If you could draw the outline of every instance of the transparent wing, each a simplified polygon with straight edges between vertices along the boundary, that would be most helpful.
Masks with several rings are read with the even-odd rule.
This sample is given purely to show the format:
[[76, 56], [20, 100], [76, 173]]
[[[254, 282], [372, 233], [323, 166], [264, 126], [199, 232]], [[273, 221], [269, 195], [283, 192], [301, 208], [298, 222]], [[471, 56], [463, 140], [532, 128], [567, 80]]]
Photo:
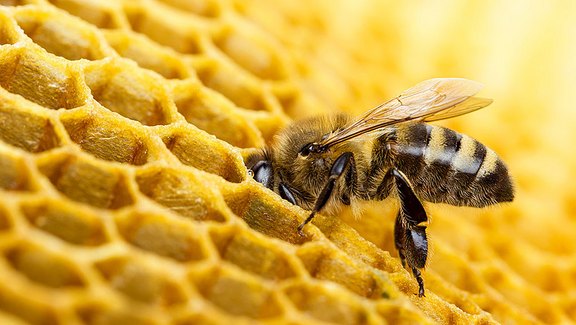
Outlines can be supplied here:
[[492, 103], [491, 99], [472, 97], [484, 86], [477, 82], [465, 79], [453, 78], [438, 78], [424, 81], [406, 90], [400, 95], [372, 109], [348, 126], [331, 134], [319, 143], [322, 147], [329, 147], [360, 135], [392, 125], [413, 122], [425, 122], [441, 120], [465, 114], [482, 108]]

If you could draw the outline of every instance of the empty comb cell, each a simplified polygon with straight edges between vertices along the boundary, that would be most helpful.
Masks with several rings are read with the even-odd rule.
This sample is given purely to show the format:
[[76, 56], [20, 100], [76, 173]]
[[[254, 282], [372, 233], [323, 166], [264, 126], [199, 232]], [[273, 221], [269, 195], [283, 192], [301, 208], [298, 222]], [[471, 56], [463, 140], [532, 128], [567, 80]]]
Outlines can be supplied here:
[[32, 179], [31, 173], [29, 169], [30, 168], [25, 159], [6, 148], [0, 147], [0, 189], [7, 191], [32, 191], [35, 189], [35, 185]]
[[3, 13], [0, 13], [0, 28], [0, 45], [11, 45], [16, 43], [20, 39], [21, 35], [17, 30], [16, 25], [13, 19]]
[[130, 189], [128, 177], [124, 175], [121, 171], [115, 168], [108, 168], [107, 165], [76, 157], [66, 154], [59, 154], [45, 156], [38, 160], [38, 167], [41, 173], [45, 175], [56, 189], [71, 200], [91, 205], [98, 208], [117, 209], [130, 205], [134, 202], [133, 194]]
[[137, 211], [122, 215], [121, 217], [117, 218], [117, 224], [121, 235], [126, 241], [139, 248], [149, 252], [183, 262], [200, 260], [206, 257], [207, 254], [201, 239], [194, 230], [193, 226], [172, 217], [161, 216], [150, 213], [142, 213]]
[[111, 50], [109, 46], [103, 42], [102, 35], [98, 33], [94, 27], [81, 21], [74, 17], [68, 17], [64, 18], [56, 12], [51, 10], [42, 11], [37, 9], [24, 8], [18, 10], [15, 16], [17, 22], [27, 36], [31, 38], [34, 43], [40, 46], [50, 53], [63, 57], [69, 60], [77, 60], [81, 59], [94, 60], [101, 59], [107, 55], [111, 54]]
[[4, 72], [0, 77], [0, 86], [10, 92], [21, 96], [48, 109], [55, 109], [64, 108], [69, 109], [85, 105], [87, 98], [86, 90], [81, 80], [78, 70], [59, 60], [50, 60], [48, 54], [43, 53], [37, 48], [31, 47], [23, 47], [0, 49], [0, 70]]
[[234, 69], [231, 65], [219, 64], [216, 61], [209, 61], [195, 67], [199, 78], [205, 86], [218, 92], [225, 96], [241, 108], [258, 111], [268, 110], [272, 110], [265, 100], [262, 91], [251, 77]]
[[83, 0], [48, 0], [50, 4], [60, 9], [67, 11], [72, 15], [80, 18], [101, 29], [108, 29], [119, 28], [128, 25], [122, 13], [121, 3], [113, 1], [91, 1], [87, 2]]
[[140, 67], [157, 72], [167, 79], [186, 79], [194, 74], [183, 59], [179, 57], [179, 55], [169, 48], [161, 46], [145, 37], [139, 34], [122, 30], [112, 30], [106, 31], [105, 36], [108, 42], [114, 49], [119, 54], [124, 57], [136, 61]]
[[279, 58], [279, 54], [276, 47], [271, 46], [265, 35], [260, 35], [260, 30], [256, 29], [250, 30], [249, 25], [240, 25], [240, 28], [236, 27], [224, 28], [213, 39], [215, 46], [237, 64], [259, 78], [271, 80], [280, 80], [287, 77], [287, 70], [283, 65], [286, 61]]
[[[236, 265], [245, 270], [266, 278], [279, 280], [294, 277], [298, 274], [299, 270], [295, 265], [298, 264], [292, 260], [293, 258], [282, 253], [280, 249], [274, 247], [275, 245], [271, 243], [267, 243], [246, 233], [233, 229], [226, 229], [218, 228], [211, 231], [211, 239], [217, 248], [220, 256], [225, 260]], [[252, 252], [249, 256], [245, 254], [248, 251]], [[264, 259], [268, 263], [261, 263]]]
[[282, 308], [279, 301], [274, 292], [256, 278], [223, 266], [224, 267], [209, 268], [200, 272], [194, 272], [190, 274], [191, 281], [193, 282], [202, 296], [213, 304], [233, 315], [243, 316], [247, 316], [254, 319], [262, 319], [278, 317], [282, 312]]
[[135, 165], [142, 165], [147, 162], [149, 150], [145, 138], [144, 130], [134, 127], [130, 130], [125, 123], [118, 123], [115, 118], [106, 113], [98, 114], [90, 113], [82, 110], [78, 110], [73, 112], [66, 112], [61, 115], [61, 121], [69, 135], [70, 139], [79, 145], [84, 151], [89, 153], [100, 159]]
[[184, 217], [196, 220], [223, 222], [227, 221], [227, 214], [223, 210], [223, 202], [212, 189], [204, 188], [200, 185], [203, 181], [200, 177], [191, 172], [186, 172], [170, 168], [161, 169], [153, 168], [145, 170], [141, 170], [136, 177], [136, 182], [141, 193], [142, 193], [159, 204], [179, 214]]
[[[163, 5], [158, 2], [153, 2], [146, 6], [142, 6], [134, 3], [126, 2], [124, 6], [124, 12], [132, 30], [146, 36], [159, 44], [167, 46], [183, 54], [196, 54], [202, 52], [202, 29], [210, 27], [204, 22], [193, 15], [186, 14], [169, 6]], [[172, 19], [164, 19], [165, 16], [170, 16]]]
[[28, 243], [22, 243], [4, 252], [6, 260], [16, 271], [25, 276], [30, 280], [45, 286], [56, 288], [61, 288], [80, 287], [86, 285], [75, 266], [68, 259], [58, 256], [46, 251], [42, 248], [27, 244]]
[[[182, 127], [176, 130], [171, 130], [162, 136], [167, 149], [179, 159], [183, 164], [197, 168], [210, 173], [218, 175], [230, 182], [238, 183], [245, 179], [245, 168], [238, 154], [229, 151], [225, 145], [204, 133], [190, 127]], [[211, 146], [204, 146], [207, 142]], [[218, 162], [213, 165], [209, 162]]]
[[185, 302], [185, 297], [181, 289], [171, 280], [165, 278], [163, 274], [157, 271], [151, 270], [149, 266], [123, 258], [115, 258], [113, 259], [101, 261], [95, 266], [100, 273], [110, 284], [114, 289], [119, 291], [130, 298], [150, 305], [167, 306], [181, 304]]
[[6, 101], [0, 104], [0, 118], [4, 123], [0, 124], [0, 139], [6, 143], [31, 152], [40, 152], [57, 147], [61, 144], [61, 140], [56, 129], [56, 123], [44, 114], [26, 109], [19, 110], [20, 105], [15, 101], [10, 100], [10, 95], [4, 93]]
[[212, 18], [219, 16], [222, 12], [222, 4], [217, 1], [212, 0], [208, 1], [193, 1], [171, 0], [160, 0], [161, 2], [179, 9], [181, 10], [205, 17]]
[[27, 220], [31, 225], [70, 244], [91, 246], [102, 245], [108, 240], [105, 227], [101, 218], [95, 214], [95, 212], [71, 203], [59, 200], [43, 200], [27, 200], [21, 203], [20, 209]]
[[174, 100], [179, 113], [183, 115], [186, 121], [226, 142], [241, 148], [260, 147], [262, 143], [260, 131], [255, 124], [248, 120], [243, 116], [244, 112], [236, 107], [222, 96], [218, 93], [204, 87], [200, 87], [195, 83], [184, 83], [176, 85], [172, 91]]
[[168, 95], [160, 80], [146, 72], [138, 70], [133, 62], [117, 61], [111, 64], [108, 60], [105, 64], [100, 62], [88, 67], [85, 72], [85, 80], [94, 99], [102, 106], [127, 118], [138, 121], [144, 125], [152, 125], [169, 124], [171, 119], [173, 104], [169, 102]]

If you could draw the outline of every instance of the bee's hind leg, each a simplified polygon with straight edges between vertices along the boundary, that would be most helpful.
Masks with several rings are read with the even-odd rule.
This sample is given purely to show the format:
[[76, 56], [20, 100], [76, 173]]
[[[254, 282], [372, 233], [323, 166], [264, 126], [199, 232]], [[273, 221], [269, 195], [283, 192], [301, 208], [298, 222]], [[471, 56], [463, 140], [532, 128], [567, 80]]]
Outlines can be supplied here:
[[400, 210], [397, 216], [394, 229], [395, 245], [398, 250], [403, 267], [409, 266], [418, 283], [419, 287], [418, 296], [423, 297], [425, 293], [424, 284], [420, 269], [424, 268], [426, 263], [428, 251], [428, 243], [426, 233], [426, 224], [428, 220], [427, 216], [422, 204], [417, 197], [405, 175], [397, 169], [391, 168], [387, 176], [393, 176], [394, 178], [400, 201]]
[[417, 281], [419, 288], [418, 296], [420, 297], [424, 297], [425, 295], [424, 283], [421, 275], [421, 271], [417, 268], [416, 267], [412, 267], [412, 272]]
[[304, 222], [299, 225], [297, 229], [299, 236], [306, 236], [302, 231], [305, 225], [309, 223], [314, 217], [326, 204], [330, 198], [337, 180], [341, 177], [348, 168], [347, 167], [355, 168], [354, 165], [354, 155], [350, 152], [345, 152], [338, 157], [335, 161], [331, 168], [330, 175], [328, 181], [322, 190], [320, 194], [315, 203], [315, 205], [311, 213]]
[[404, 243], [405, 239], [404, 239], [406, 231], [405, 227], [402, 223], [402, 219], [401, 212], [399, 212], [396, 218], [395, 224], [394, 231], [395, 246], [397, 250], [403, 267], [406, 268], [406, 259], [404, 251]]

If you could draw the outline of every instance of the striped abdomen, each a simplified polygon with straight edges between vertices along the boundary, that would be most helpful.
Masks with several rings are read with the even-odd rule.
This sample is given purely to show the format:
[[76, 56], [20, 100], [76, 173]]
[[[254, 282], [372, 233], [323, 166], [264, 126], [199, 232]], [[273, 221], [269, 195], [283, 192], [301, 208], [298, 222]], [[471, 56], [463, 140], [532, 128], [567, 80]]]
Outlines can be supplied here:
[[513, 187], [506, 166], [494, 152], [479, 142], [467, 136], [446, 128], [420, 123], [396, 129], [396, 152], [393, 164], [406, 175], [411, 182], [417, 194], [425, 201], [446, 203], [459, 206], [466, 206], [481, 207], [499, 202], [513, 201]]

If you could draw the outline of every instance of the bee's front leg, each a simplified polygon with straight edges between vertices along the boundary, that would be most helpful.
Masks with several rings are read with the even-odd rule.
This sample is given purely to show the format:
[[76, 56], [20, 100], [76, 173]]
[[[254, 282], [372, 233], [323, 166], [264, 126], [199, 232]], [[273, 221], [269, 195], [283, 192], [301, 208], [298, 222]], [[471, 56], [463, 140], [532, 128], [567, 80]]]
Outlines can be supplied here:
[[351, 152], [345, 152], [338, 157], [334, 163], [331, 168], [330, 175], [328, 181], [321, 192], [316, 201], [313, 209], [311, 213], [304, 222], [299, 225], [297, 229], [300, 236], [306, 236], [302, 231], [305, 225], [311, 221], [314, 217], [316, 213], [320, 211], [326, 204], [330, 198], [337, 180], [342, 176], [347, 169], [347, 167], [353, 165], [354, 157]]
[[409, 182], [404, 174], [393, 167], [386, 175], [394, 177], [400, 200], [401, 207], [396, 219], [394, 232], [395, 240], [395, 245], [398, 250], [403, 267], [407, 264], [410, 268], [419, 285], [419, 291], [418, 295], [422, 298], [425, 294], [424, 285], [420, 269], [424, 268], [426, 263], [428, 250], [428, 245], [426, 233], [426, 224], [428, 220], [426, 213], [421, 203], [415, 194]]

